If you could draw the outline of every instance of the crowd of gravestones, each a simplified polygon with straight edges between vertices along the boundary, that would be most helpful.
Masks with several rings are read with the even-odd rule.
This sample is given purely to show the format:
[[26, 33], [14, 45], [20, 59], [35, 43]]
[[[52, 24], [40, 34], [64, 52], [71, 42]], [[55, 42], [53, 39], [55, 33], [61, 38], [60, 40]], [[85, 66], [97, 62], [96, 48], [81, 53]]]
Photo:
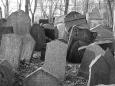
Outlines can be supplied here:
[[[20, 86], [20, 82], [16, 84], [15, 85], [16, 81], [14, 80], [16, 69], [21, 61], [24, 61], [29, 63], [34, 51], [41, 52], [41, 55], [40, 60], [44, 62], [43, 66], [39, 68], [38, 69], [27, 76], [25, 78], [22, 82], [24, 83], [24, 86], [62, 86], [61, 82], [63, 82], [65, 77], [65, 68], [66, 64], [72, 63], [73, 64], [80, 64], [80, 67], [78, 72], [78, 76], [86, 77], [84, 78], [88, 79], [88, 86], [92, 86], [100, 84], [104, 84], [106, 85], [111, 84], [115, 84], [115, 70], [114, 51], [113, 38], [112, 31], [108, 30], [105, 26], [101, 25], [95, 27], [91, 29], [89, 27], [85, 16], [77, 12], [71, 12], [62, 18], [57, 18], [57, 24], [49, 24], [49, 23], [48, 19], [41, 19], [39, 20], [39, 24], [35, 24], [31, 25], [31, 21], [28, 15], [23, 12], [25, 11], [17, 11], [13, 13], [6, 19], [1, 19], [0, 22], [0, 43], [1, 47], [0, 51], [0, 86]], [[56, 23], [56, 19], [54, 17], [54, 23]]]

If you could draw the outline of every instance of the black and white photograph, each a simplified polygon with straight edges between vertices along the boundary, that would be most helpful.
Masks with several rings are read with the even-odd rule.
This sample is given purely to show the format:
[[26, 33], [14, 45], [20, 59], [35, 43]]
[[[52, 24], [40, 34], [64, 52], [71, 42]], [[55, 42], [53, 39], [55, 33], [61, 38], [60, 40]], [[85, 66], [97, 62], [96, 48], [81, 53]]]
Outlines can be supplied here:
[[0, 0], [0, 86], [115, 86], [115, 50], [114, 52], [115, 44], [115, 0]]

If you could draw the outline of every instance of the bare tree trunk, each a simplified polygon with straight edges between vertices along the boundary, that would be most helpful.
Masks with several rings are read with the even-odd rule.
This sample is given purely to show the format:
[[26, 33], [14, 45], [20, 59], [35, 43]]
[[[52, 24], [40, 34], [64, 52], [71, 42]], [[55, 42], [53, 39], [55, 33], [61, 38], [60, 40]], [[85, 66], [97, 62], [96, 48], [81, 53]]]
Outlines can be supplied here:
[[30, 0], [25, 0], [25, 11], [29, 16], [29, 8]]
[[[113, 43], [115, 49], [115, 0], [112, 2], [114, 2], [113, 7], [113, 31], [114, 41], [114, 45]], [[115, 60], [115, 56], [114, 54], [114, 58]], [[115, 50], [114, 53], [115, 55]]]
[[5, 11], [5, 17], [6, 19], [9, 15], [9, 0], [6, 0], [6, 4]]
[[0, 6], [0, 20], [2, 17], [2, 8]]
[[32, 25], [34, 22], [34, 18], [37, 6], [37, 0], [35, 0], [34, 7], [34, 12], [32, 14]]
[[88, 11], [88, 6], [89, 0], [84, 0], [84, 11], [83, 13], [85, 16]]
[[22, 0], [19, 1], [17, 0], [17, 9], [20, 10], [21, 10], [22, 2]]
[[52, 20], [52, 16], [53, 6], [53, 2], [54, 1], [50, 0], [49, 11], [49, 20], [50, 24]]
[[111, 4], [110, 0], [107, 0], [107, 2], [109, 9], [109, 26], [112, 27], [113, 23], [113, 18], [112, 11]]
[[[113, 10], [113, 30], [114, 40], [115, 38], [115, 4], [114, 5]], [[114, 1], [114, 3], [115, 3], [115, 0]]]
[[76, 8], [77, 4], [76, 6], [76, 0], [75, 0], [74, 5], [74, 9], [76, 12], [77, 9]]
[[21, 7], [22, 3], [21, 5], [21, 0], [20, 1], [19, 6], [19, 10], [21, 10]]
[[[41, 7], [41, 10], [44, 18], [48, 18], [48, 16], [45, 9], [43, 8], [43, 1], [42, 0], [40, 1], [40, 7]], [[47, 4], [47, 3], [46, 4]], [[47, 6], [47, 5], [46, 5]], [[46, 8], [47, 8], [47, 7]]]
[[64, 14], [66, 15], [68, 13], [69, 1], [70, 0], [66, 0], [65, 3], [65, 9]]

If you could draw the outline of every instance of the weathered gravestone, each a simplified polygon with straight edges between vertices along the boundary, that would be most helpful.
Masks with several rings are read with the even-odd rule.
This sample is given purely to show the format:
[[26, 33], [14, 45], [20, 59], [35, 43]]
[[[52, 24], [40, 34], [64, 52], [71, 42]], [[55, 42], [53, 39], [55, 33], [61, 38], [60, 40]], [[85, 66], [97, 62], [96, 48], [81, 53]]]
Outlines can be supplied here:
[[46, 54], [45, 61], [44, 66], [43, 64], [43, 69], [44, 69], [51, 74], [61, 81], [65, 80], [64, 79], [65, 73], [66, 59], [67, 48], [67, 44], [66, 44], [63, 42], [59, 40], [54, 40], [56, 41], [53, 41], [47, 44]]
[[2, 36], [1, 45], [1, 49], [3, 57], [3, 58], [0, 59], [5, 59], [14, 67], [12, 68], [17, 68], [18, 67], [20, 52], [21, 44], [22, 44], [20, 36], [19, 36], [15, 34], [5, 34]]
[[26, 59], [25, 60], [29, 62], [34, 49], [35, 43], [34, 39], [32, 38], [30, 34], [26, 34], [25, 37], [22, 37], [22, 41], [21, 50], [21, 55], [20, 59], [22, 60]]
[[88, 13], [88, 21], [90, 25], [90, 27], [94, 27], [98, 25], [98, 24], [102, 24], [103, 20], [103, 18], [98, 8], [96, 7], [92, 9], [92, 11]]
[[78, 75], [82, 76], [86, 78], [88, 78], [89, 72], [89, 66], [92, 60], [96, 58], [94, 57], [96, 57], [101, 54], [101, 55], [105, 55], [104, 54], [105, 51], [98, 45], [94, 43], [90, 44], [90, 45], [86, 47], [85, 53], [84, 53], [82, 61], [80, 66], [79, 73]]
[[79, 13], [75, 11], [72, 11], [66, 15], [64, 21], [65, 21], [65, 25], [68, 32], [70, 28], [70, 27], [74, 26], [74, 25], [86, 27], [84, 28], [89, 29], [89, 26], [86, 19], [86, 16]]
[[31, 26], [31, 22], [30, 18], [24, 11], [20, 10], [19, 10], [15, 12], [14, 12], [7, 18], [7, 22], [6, 26], [13, 26], [14, 33], [20, 35], [26, 35], [24, 34], [29, 33]]
[[14, 33], [13, 28], [14, 27], [6, 27], [0, 26], [0, 45], [1, 43], [2, 35], [4, 34], [8, 34], [11, 33], [9, 34]]
[[112, 31], [111, 31], [108, 29], [106, 29], [108, 28], [102, 25], [99, 25], [93, 28], [91, 28], [91, 31], [97, 32], [98, 34], [96, 38], [96, 40], [102, 40], [100, 41], [105, 40], [109, 39], [109, 40], [113, 39], [113, 35]]
[[37, 69], [37, 70], [33, 72], [28, 76], [25, 78], [24, 82], [24, 86], [62, 86], [59, 80], [44, 70], [42, 69]]
[[7, 21], [5, 18], [1, 18], [0, 21], [0, 26], [4, 26]]
[[13, 86], [14, 82], [14, 72], [12, 67], [8, 61], [6, 60], [2, 60], [0, 63], [0, 86]]
[[100, 84], [105, 84], [106, 85], [111, 84], [115, 84], [115, 60], [110, 50], [108, 49], [107, 49], [104, 56], [101, 56], [94, 62], [95, 61], [91, 62], [92, 66], [91, 64], [89, 68], [90, 68], [89, 86], [92, 86]]
[[58, 34], [58, 38], [64, 39], [67, 43], [68, 39], [68, 33], [65, 26], [65, 23], [59, 23], [58, 25], [57, 23]]
[[115, 59], [109, 48], [108, 48], [105, 53], [104, 58], [109, 66], [110, 70], [109, 80], [109, 84], [115, 84]]

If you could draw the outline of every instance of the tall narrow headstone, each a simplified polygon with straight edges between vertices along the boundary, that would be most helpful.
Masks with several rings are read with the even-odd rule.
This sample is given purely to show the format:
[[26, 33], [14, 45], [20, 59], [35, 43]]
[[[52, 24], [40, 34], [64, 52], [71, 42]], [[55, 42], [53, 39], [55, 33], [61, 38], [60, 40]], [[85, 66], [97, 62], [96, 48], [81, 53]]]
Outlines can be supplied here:
[[65, 73], [66, 59], [67, 48], [67, 44], [66, 44], [63, 42], [58, 40], [54, 40], [56, 41], [53, 41], [47, 44], [46, 54], [45, 61], [44, 66], [43, 64], [43, 69], [47, 71], [47, 72], [51, 74], [61, 81], [65, 80], [64, 79]]
[[22, 36], [22, 41], [21, 54], [21, 60], [25, 60], [24, 59], [27, 61], [30, 61], [30, 59], [34, 49], [35, 43], [34, 39], [32, 38], [30, 34], [26, 34], [23, 38]]
[[21, 40], [20, 36], [19, 36], [15, 34], [4, 34], [2, 37], [1, 46], [2, 54], [4, 58], [2, 59], [5, 59], [15, 68], [19, 67], [18, 66], [20, 53], [21, 43], [22, 43]]

